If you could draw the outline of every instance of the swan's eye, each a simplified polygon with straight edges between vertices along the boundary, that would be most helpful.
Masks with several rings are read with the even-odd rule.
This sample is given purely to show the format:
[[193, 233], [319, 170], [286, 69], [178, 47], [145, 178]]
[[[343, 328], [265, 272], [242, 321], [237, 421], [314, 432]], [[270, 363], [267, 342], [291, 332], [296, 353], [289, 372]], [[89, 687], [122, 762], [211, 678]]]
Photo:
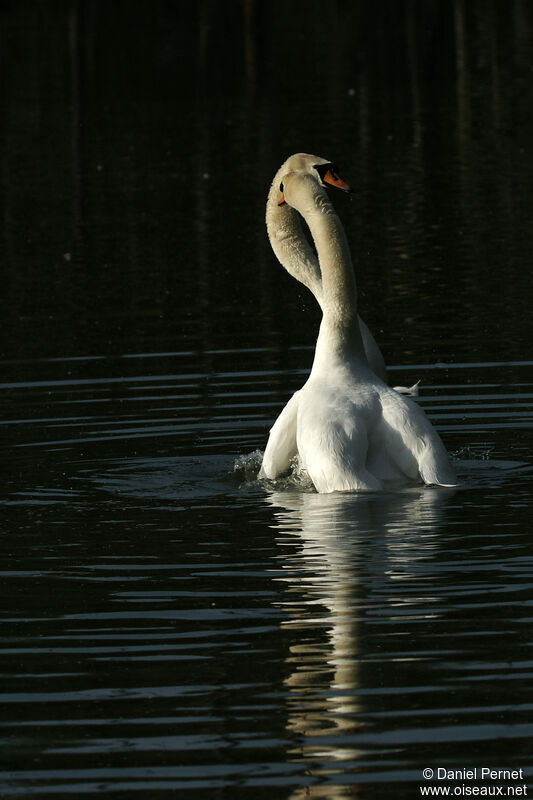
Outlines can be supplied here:
[[283, 194], [284, 190], [284, 186], [283, 183], [284, 182], [280, 183], [280, 190]]

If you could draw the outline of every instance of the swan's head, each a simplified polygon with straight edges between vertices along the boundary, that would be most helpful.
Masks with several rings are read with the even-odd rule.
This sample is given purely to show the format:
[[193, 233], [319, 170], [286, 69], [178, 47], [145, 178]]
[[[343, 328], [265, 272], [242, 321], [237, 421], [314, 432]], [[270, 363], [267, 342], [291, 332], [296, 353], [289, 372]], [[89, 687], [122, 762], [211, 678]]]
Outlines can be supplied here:
[[286, 202], [284, 195], [285, 183], [294, 176], [310, 176], [320, 186], [324, 188], [331, 186], [338, 188], [346, 192], [352, 192], [351, 187], [340, 177], [337, 166], [332, 162], [321, 157], [303, 153], [298, 153], [288, 158], [277, 173], [275, 183], [279, 177], [279, 194], [278, 205], [282, 205]]

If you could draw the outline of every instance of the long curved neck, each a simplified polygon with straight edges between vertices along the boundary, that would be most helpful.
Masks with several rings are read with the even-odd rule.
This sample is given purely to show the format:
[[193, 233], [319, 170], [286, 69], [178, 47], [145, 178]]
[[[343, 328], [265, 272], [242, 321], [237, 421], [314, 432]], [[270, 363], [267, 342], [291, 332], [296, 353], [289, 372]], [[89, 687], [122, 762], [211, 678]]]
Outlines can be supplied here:
[[316, 352], [316, 361], [336, 356], [356, 356], [366, 362], [363, 342], [357, 317], [357, 289], [348, 245], [342, 224], [324, 190], [314, 182], [311, 195], [299, 210], [308, 225], [317, 250], [322, 279], [322, 303], [323, 317]]
[[276, 256], [284, 268], [296, 279], [307, 287], [313, 294], [321, 306], [322, 304], [322, 278], [319, 263], [303, 232], [299, 215], [297, 211], [286, 204], [282, 206], [278, 205], [282, 195], [279, 188], [283, 176], [281, 168], [276, 175], [272, 183], [268, 197], [266, 209], [266, 221], [269, 240]]

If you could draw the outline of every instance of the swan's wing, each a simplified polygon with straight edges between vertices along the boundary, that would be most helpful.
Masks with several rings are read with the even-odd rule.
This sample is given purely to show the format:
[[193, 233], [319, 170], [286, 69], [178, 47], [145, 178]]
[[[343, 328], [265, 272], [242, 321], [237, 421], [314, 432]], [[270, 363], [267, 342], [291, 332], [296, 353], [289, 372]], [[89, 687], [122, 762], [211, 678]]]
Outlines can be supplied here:
[[290, 466], [291, 459], [296, 455], [297, 449], [296, 442], [297, 416], [300, 392], [298, 390], [288, 402], [278, 417], [271, 430], [258, 478], [274, 479], [286, 472]]
[[434, 484], [444, 486], [453, 486], [457, 484], [456, 476], [442, 441], [423, 411], [414, 401], [391, 390], [381, 395], [384, 431], [383, 433], [387, 442], [388, 450], [391, 457], [404, 474], [411, 478], [416, 478], [418, 473], [426, 484]]
[[386, 365], [382, 354], [370, 330], [364, 321], [358, 316], [359, 325], [362, 337], [366, 357], [372, 371], [386, 383], [387, 382]]

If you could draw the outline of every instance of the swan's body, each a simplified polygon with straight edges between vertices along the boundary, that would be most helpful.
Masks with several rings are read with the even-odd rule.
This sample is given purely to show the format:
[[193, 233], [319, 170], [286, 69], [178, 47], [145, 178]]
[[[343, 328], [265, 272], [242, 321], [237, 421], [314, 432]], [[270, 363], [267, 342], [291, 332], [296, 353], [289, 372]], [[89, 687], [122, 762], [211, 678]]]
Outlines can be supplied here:
[[[289, 401], [272, 428], [263, 459], [260, 476], [273, 479], [287, 471], [294, 456], [298, 457], [319, 493], [347, 490], [377, 490], [383, 488], [383, 481], [402, 479], [449, 486], [455, 484], [455, 476], [442, 442], [424, 413], [414, 402], [387, 386], [384, 380], [384, 361], [367, 327], [358, 319], [356, 284], [344, 230], [327, 196], [323, 181], [324, 169], [331, 165], [323, 159], [300, 154], [287, 160], [276, 176], [270, 192], [267, 207], [267, 224], [270, 240], [278, 258], [291, 274], [311, 289], [321, 306], [323, 314], [312, 370], [307, 382]], [[318, 253], [318, 261], [309, 245], [303, 245], [298, 213], [306, 220]]]

